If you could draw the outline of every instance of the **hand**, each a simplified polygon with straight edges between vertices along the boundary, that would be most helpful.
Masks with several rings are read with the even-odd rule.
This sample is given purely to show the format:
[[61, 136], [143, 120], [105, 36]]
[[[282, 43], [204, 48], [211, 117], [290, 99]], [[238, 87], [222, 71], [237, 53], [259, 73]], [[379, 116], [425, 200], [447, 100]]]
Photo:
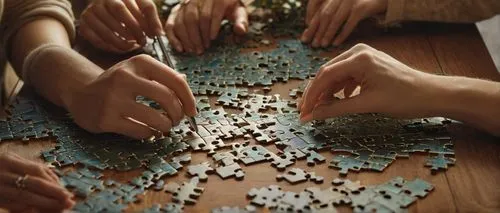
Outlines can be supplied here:
[[90, 4], [83, 12], [81, 17], [79, 30], [82, 36], [95, 46], [104, 50], [119, 53], [124, 53], [138, 48], [146, 44], [146, 35], [150, 37], [164, 34], [161, 22], [154, 3], [152, 0], [93, 0]]
[[[186, 114], [193, 117], [196, 113], [195, 99], [185, 79], [185, 75], [178, 73], [162, 63], [146, 55], [139, 55], [119, 63], [109, 69], [81, 89], [71, 94], [71, 100], [65, 100], [65, 105], [74, 118], [75, 122], [83, 128], [93, 133], [108, 132], [115, 132], [138, 139], [150, 137], [157, 131], [168, 132], [173, 125], [177, 125]], [[136, 97], [140, 95], [152, 99], [159, 103], [165, 111], [165, 115], [156, 110], [136, 102]]]
[[222, 20], [227, 19], [234, 23], [234, 32], [240, 35], [245, 34], [248, 29], [248, 16], [244, 5], [238, 0], [189, 0], [188, 3], [180, 4], [174, 7], [166, 23], [166, 34], [173, 47], [179, 52], [185, 51], [191, 53], [202, 54], [206, 48], [209, 48], [211, 40], [215, 40], [220, 29]]
[[302, 42], [311, 43], [313, 47], [326, 47], [333, 43], [334, 47], [340, 45], [349, 35], [360, 21], [366, 18], [386, 11], [388, 0], [309, 0], [307, 7], [306, 21], [307, 27], [301, 37]]
[[[59, 180], [56, 174], [46, 166], [24, 159], [15, 154], [9, 153], [0, 154], [0, 207], [8, 210], [12, 212], [16, 212], [29, 210], [33, 210], [41, 212], [53, 212], [71, 208], [75, 203], [71, 199], [73, 195], [59, 184]], [[24, 188], [17, 187], [16, 183], [19, 177], [27, 177], [24, 181]]]
[[[390, 116], [407, 118], [416, 117], [436, 116], [433, 110], [438, 109], [432, 104], [441, 103], [439, 95], [443, 89], [435, 81], [439, 76], [429, 74], [412, 69], [386, 54], [360, 43], [322, 66], [314, 79], [308, 85], [298, 106], [300, 110], [300, 118], [303, 123], [316, 119], [322, 119], [355, 113], [382, 113]], [[343, 89], [345, 99], [335, 100], [333, 95]], [[352, 96], [354, 90], [360, 85], [360, 94]]]

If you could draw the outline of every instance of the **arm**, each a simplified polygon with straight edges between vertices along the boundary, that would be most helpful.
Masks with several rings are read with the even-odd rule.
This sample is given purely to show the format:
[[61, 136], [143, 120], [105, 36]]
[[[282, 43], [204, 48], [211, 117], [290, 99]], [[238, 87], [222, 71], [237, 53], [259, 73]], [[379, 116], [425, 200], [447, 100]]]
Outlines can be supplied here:
[[462, 77], [436, 76], [429, 76], [429, 82], [434, 85], [439, 93], [436, 93], [436, 100], [441, 100], [435, 102], [434, 108], [435, 114], [441, 115], [452, 119], [462, 121], [470, 125], [487, 131], [495, 135], [500, 136], [500, 113], [498, 106], [500, 106], [500, 83], [484, 80]]
[[[114, 132], [137, 138], [147, 138], [157, 131], [168, 132], [173, 125], [177, 125], [185, 115], [194, 116], [196, 112], [194, 98], [184, 77], [167, 66], [148, 56], [138, 56], [121, 62], [109, 69], [105, 72], [99, 67], [70, 48], [70, 39], [74, 31], [72, 27], [65, 26], [69, 19], [62, 19], [52, 15], [43, 14], [29, 16], [25, 19], [10, 19], [13, 27], [10, 27], [11, 48], [10, 57], [17, 71], [22, 70], [22, 75], [27, 84], [33, 86], [37, 92], [52, 102], [65, 108], [71, 113], [76, 123], [83, 128], [92, 132]], [[148, 97], [158, 102], [167, 113], [163, 114], [139, 103], [135, 100], [138, 95]], [[31, 8], [41, 1], [33, 0]], [[30, 13], [25, 11], [20, 16]], [[59, 2], [54, 0], [46, 2]], [[47, 10], [46, 7], [39, 10]]]
[[402, 21], [426, 21], [449, 22], [473, 22], [486, 19], [500, 13], [500, 1], [496, 0], [388, 0], [385, 23], [388, 23]]
[[[415, 118], [439, 116], [443, 116], [469, 124], [478, 128], [500, 136], [500, 111], [498, 107], [500, 103], [500, 83], [463, 77], [441, 76], [425, 73], [411, 68], [382, 52], [376, 50], [366, 45], [361, 44], [355, 46], [322, 66], [315, 79], [310, 82], [299, 105], [301, 122], [306, 122], [316, 119], [323, 119], [355, 113], [378, 113], [401, 118]], [[333, 95], [342, 90], [346, 98], [339, 100], [335, 100]], [[352, 94], [357, 87], [361, 88], [359, 94]]]

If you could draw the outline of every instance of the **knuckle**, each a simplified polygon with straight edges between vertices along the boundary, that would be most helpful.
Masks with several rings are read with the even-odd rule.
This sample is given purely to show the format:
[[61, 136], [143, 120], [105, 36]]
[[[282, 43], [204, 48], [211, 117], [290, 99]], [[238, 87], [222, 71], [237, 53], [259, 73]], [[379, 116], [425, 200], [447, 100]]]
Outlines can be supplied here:
[[142, 54], [135, 56], [129, 59], [129, 61], [133, 63], [137, 63], [149, 61], [152, 59], [151, 56], [145, 54]]
[[126, 79], [130, 78], [132, 75], [128, 70], [122, 67], [118, 67], [111, 73], [110, 74], [110, 85], [111, 87], [115, 87], [120, 85], [120, 83], [123, 83], [123, 80]]
[[321, 66], [317, 73], [317, 78], [321, 78], [321, 76], [323, 76], [327, 70], [326, 66]]
[[363, 62], [367, 63], [365, 62], [372, 63], [374, 61], [374, 57], [373, 52], [369, 51], [370, 50], [366, 50], [361, 52], [357, 55], [356, 59], [362, 62]]
[[366, 44], [362, 43], [359, 43], [357, 44], [354, 46], [353, 46], [352, 50], [357, 51], [361, 51], [367, 49], [368, 49], [371, 47]]

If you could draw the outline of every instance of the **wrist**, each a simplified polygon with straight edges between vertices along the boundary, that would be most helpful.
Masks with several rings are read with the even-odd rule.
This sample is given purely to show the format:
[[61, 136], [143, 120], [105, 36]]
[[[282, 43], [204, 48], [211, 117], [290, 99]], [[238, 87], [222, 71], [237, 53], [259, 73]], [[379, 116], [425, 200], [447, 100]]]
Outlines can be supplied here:
[[63, 46], [49, 46], [36, 54], [30, 61], [26, 62], [27, 66], [23, 68], [23, 72], [25, 79], [29, 79], [29, 83], [35, 88], [37, 92], [55, 104], [68, 109], [73, 101], [74, 96], [103, 72], [102, 69], [71, 49]]
[[463, 77], [431, 75], [429, 81], [431, 85], [430, 87], [432, 91], [435, 91], [433, 95], [433, 100], [431, 104], [432, 111], [435, 116], [442, 116], [459, 120], [463, 120], [471, 117], [475, 117], [479, 116], [481, 110], [485, 110], [491, 106], [495, 100], [495, 93], [498, 93], [495, 83], [482, 80]]

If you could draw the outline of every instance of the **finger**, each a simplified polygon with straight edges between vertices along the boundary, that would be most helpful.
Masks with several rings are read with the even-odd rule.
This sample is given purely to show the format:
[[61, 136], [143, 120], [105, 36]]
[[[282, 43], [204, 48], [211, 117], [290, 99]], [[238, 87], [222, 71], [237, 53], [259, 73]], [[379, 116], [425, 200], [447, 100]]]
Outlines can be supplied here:
[[357, 13], [351, 12], [347, 21], [343, 27], [340, 33], [335, 39], [333, 43], [333, 45], [337, 46], [344, 42], [346, 39], [352, 32], [359, 22], [360, 20], [364, 18], [360, 13]]
[[341, 100], [335, 100], [325, 103], [323, 103], [315, 107], [312, 113], [312, 119], [319, 120], [323, 120], [329, 118], [336, 117], [349, 114], [358, 113], [366, 113], [370, 107], [370, 103], [367, 102], [365, 97], [361, 94], [350, 98], [339, 99]]
[[169, 132], [171, 127], [172, 127], [172, 123], [169, 118], [163, 116], [160, 112], [155, 110], [152, 108], [136, 102], [126, 103], [125, 111], [122, 112], [122, 116], [126, 117], [130, 117], [147, 125], [159, 131], [164, 132]]
[[163, 33], [162, 25], [157, 11], [156, 6], [153, 1], [149, 0], [137, 0], [137, 4], [145, 19], [148, 24], [148, 28], [144, 31], [151, 37], [153, 37], [157, 35], [162, 35]]
[[181, 40], [184, 50], [190, 53], [193, 53], [194, 49], [194, 45], [190, 41], [188, 32], [185, 24], [186, 24], [184, 20], [184, 14], [181, 8], [175, 19], [174, 29], [177, 37]]
[[237, 6], [239, 7], [236, 7], [232, 15], [232, 20], [234, 23], [233, 31], [238, 35], [243, 35], [247, 32], [248, 26], [248, 15], [245, 7], [241, 6]]
[[311, 22], [312, 19], [317, 12], [318, 7], [323, 3], [323, 0], [309, 0], [307, 7], [306, 14], [306, 25], [309, 26]]
[[69, 201], [72, 196], [73, 195], [64, 188], [57, 184], [53, 182], [49, 182], [43, 179], [37, 177], [31, 176], [30, 176], [25, 180], [26, 187], [25, 191], [26, 190], [36, 193], [42, 196], [53, 198], [60, 201]]
[[108, 44], [103, 41], [90, 27], [89, 28], [83, 19], [80, 23], [79, 33], [88, 41], [93, 45], [93, 46], [105, 51], [119, 53], [123, 53], [127, 51], [125, 51], [119, 50], [115, 48], [113, 48]]
[[212, 16], [212, 12], [214, 0], [205, 0], [202, 7], [201, 11], [200, 20], [200, 26], [201, 34], [203, 42], [205, 48], [209, 48], [211, 39], [210, 38], [210, 27]]
[[136, 0], [122, 0], [125, 5], [128, 9], [129, 11], [137, 22], [138, 23], [141, 30], [141, 35], [142, 33], [144, 38], [144, 33], [148, 33], [147, 31], [149, 27], [149, 25], [136, 2]]
[[49, 175], [55, 183], [59, 184], [60, 182], [59, 178], [55, 173], [54, 171], [49, 168], [45, 168], [47, 174], [49, 174]]
[[92, 28], [97, 35], [103, 40], [120, 50], [126, 51], [133, 47], [133, 43], [127, 41], [122, 39], [114, 34], [112, 30], [111, 30], [96, 16], [92, 13], [87, 13], [88, 18], [85, 19], [85, 21], [89, 26], [93, 26]]
[[215, 40], [220, 29], [221, 23], [225, 14], [223, 13], [226, 11], [227, 5], [223, 2], [225, 1], [220, 1], [223, 3], [214, 3], [212, 13], [212, 17], [210, 27], [210, 38], [211, 40]]
[[9, 157], [9, 162], [10, 162], [7, 166], [7, 168], [14, 173], [15, 173], [21, 176], [26, 175], [34, 176], [35, 177], [39, 177], [49, 181], [53, 181], [51, 176], [46, 172], [45, 167], [46, 166], [31, 161], [26, 159], [10, 158]]
[[185, 26], [186, 26], [189, 39], [193, 45], [194, 51], [196, 51], [196, 54], [202, 54], [204, 49], [202, 41], [199, 23], [199, 14], [196, 1], [192, 3], [187, 5], [186, 5], [184, 11], [183, 9], [184, 16], [183, 14], [184, 20]]
[[115, 121], [114, 125], [109, 128], [110, 132], [113, 132], [131, 137], [137, 139], [143, 139], [148, 138], [155, 134], [153, 130], [148, 127], [144, 125], [127, 118], [119, 117], [121, 118], [116, 118], [116, 123]]
[[[176, 20], [177, 13], [176, 11], [172, 11], [172, 12], [169, 16], [166, 22], [165, 28], [166, 32], [166, 35], [170, 44], [179, 52], [183, 52], [183, 48], [179, 39], [177, 38], [175, 33], [174, 30], [175, 18]], [[172, 10], [178, 10], [179, 6], [178, 4], [178, 6]]]
[[338, 31], [340, 27], [346, 20], [347, 19], [350, 12], [350, 8], [352, 3], [348, 1], [343, 1], [336, 12], [333, 18], [323, 36], [319, 38], [321, 43], [321, 46], [326, 47], [331, 44], [331, 42]]
[[323, 37], [330, 23], [332, 23], [333, 19], [335, 15], [338, 11], [340, 1], [334, 0], [329, 2], [329, 4], [325, 6], [319, 14], [319, 18], [322, 20], [315, 34], [314, 33], [314, 38], [312, 44], [313, 47], [319, 47], [321, 44], [321, 40]]
[[310, 24], [303, 33], [301, 37], [301, 41], [305, 43], [310, 43], [317, 30], [320, 24], [320, 20], [319, 13], [317, 13], [312, 19]]
[[[168, 88], [174, 92], [176, 97], [180, 100], [183, 107], [184, 112], [189, 116], [193, 116], [197, 114], [195, 104], [195, 99], [191, 90], [185, 78], [185, 75], [179, 73], [162, 63], [149, 56], [144, 55], [140, 55], [135, 57], [137, 62], [136, 66], [141, 67], [140, 71], [141, 71], [140, 75], [150, 80], [153, 80], [159, 83]], [[150, 97], [153, 98], [161, 104], [166, 102], [163, 98], [159, 97], [156, 100], [156, 97]], [[168, 105], [169, 103], [164, 104]]]
[[60, 210], [70, 208], [75, 203], [72, 201], [67, 201], [61, 202], [58, 200], [53, 198], [42, 196], [36, 193], [32, 192], [27, 189], [21, 190], [9, 185], [0, 185], [0, 190], [2, 193], [10, 195], [9, 197], [13, 203], [23, 204], [27, 206], [31, 206], [36, 209], [55, 210]]
[[135, 39], [141, 46], [146, 44], [146, 37], [145, 37], [142, 29], [141, 28], [139, 23], [131, 13], [123, 1], [117, 0], [113, 0], [111, 1], [107, 1], [106, 8], [110, 14], [112, 14], [115, 18], [115, 19], [119, 20], [124, 23], [127, 29], [126, 29], [129, 33], [133, 35]]
[[112, 31], [118, 33], [118, 35], [126, 39], [127, 40], [132, 40], [135, 38], [128, 32], [127, 32], [120, 22], [113, 16], [109, 14], [111, 14], [105, 7], [101, 6], [95, 6], [97, 7], [93, 7], [96, 15], [99, 19], [103, 21], [103, 22], [106, 26], [108, 28]]
[[[302, 97], [304, 103], [302, 108], [301, 113], [306, 114], [310, 114], [318, 99], [320, 94], [330, 88], [334, 87], [340, 83], [344, 82], [350, 78], [355, 78], [356, 72], [359, 71], [359, 67], [356, 66], [352, 67], [352, 60], [347, 59], [340, 62], [331, 65], [322, 69], [313, 81], [311, 82], [306, 95]], [[334, 91], [335, 94], [339, 91]]]
[[[320, 75], [322, 70], [325, 70], [327, 66], [328, 67], [334, 64], [347, 59], [357, 53], [365, 49], [370, 48], [370, 47], [365, 44], [358, 44], [353, 47], [337, 56], [321, 66], [319, 71], [316, 75]], [[308, 94], [308, 93], [310, 86], [316, 78], [312, 80], [308, 83], [308, 84], [304, 90], [302, 97], [302, 98], [299, 103], [300, 111], [303, 111], [303, 107], [304, 99]], [[340, 87], [339, 90], [341, 89]]]

